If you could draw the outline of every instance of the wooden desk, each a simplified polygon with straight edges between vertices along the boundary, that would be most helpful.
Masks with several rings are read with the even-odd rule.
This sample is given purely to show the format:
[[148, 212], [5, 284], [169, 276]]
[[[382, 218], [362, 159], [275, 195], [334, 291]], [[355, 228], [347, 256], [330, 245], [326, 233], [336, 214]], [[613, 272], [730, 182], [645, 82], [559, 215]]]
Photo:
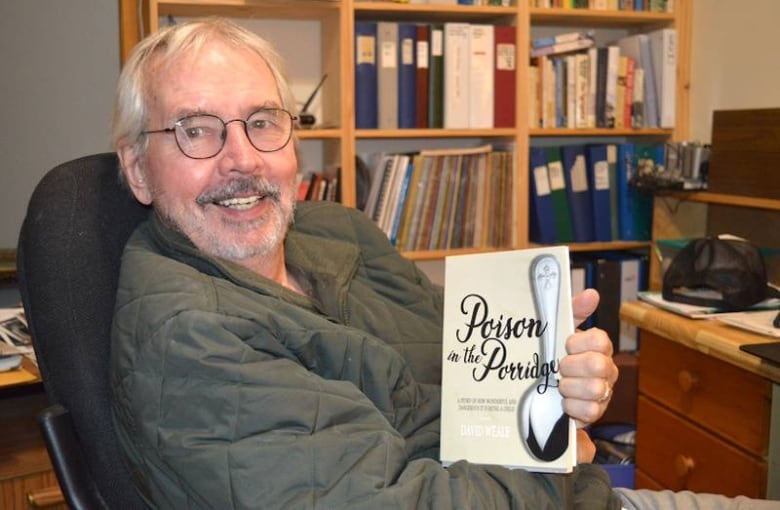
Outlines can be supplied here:
[[[58, 484], [37, 423], [37, 414], [48, 405], [37, 367], [25, 357], [20, 369], [0, 373], [0, 509], [21, 509], [46, 507], [66, 510]], [[52, 494], [56, 497], [44, 501]]]
[[621, 318], [640, 328], [639, 387], [637, 427], [637, 487], [719, 493], [731, 496], [742, 495], [757, 498], [780, 499], [780, 368], [739, 350], [739, 346], [746, 343], [771, 342], [771, 338], [746, 332], [710, 319], [692, 320], [641, 302], [628, 302], [621, 306]]

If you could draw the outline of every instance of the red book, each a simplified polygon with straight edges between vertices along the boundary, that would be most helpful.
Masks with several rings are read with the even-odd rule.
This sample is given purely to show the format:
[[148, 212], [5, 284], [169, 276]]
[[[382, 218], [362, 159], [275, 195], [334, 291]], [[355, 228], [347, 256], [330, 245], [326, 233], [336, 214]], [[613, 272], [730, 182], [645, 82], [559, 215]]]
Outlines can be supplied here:
[[503, 26], [497, 25], [494, 29], [495, 50], [494, 83], [495, 90], [494, 101], [494, 124], [495, 128], [510, 127], [515, 127], [516, 117], [516, 97], [517, 64], [516, 43], [516, 26]]
[[429, 86], [429, 64], [430, 50], [429, 46], [430, 32], [428, 24], [417, 24], [416, 41], [416, 128], [429, 128], [428, 120], [429, 96], [428, 88]]

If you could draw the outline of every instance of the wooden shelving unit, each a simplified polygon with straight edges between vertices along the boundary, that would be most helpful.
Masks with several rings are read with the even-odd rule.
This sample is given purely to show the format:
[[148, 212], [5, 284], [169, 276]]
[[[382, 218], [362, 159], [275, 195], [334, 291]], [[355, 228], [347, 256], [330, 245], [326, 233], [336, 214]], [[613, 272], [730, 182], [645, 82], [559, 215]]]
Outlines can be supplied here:
[[[154, 32], [167, 15], [185, 18], [216, 15], [244, 19], [316, 20], [322, 25], [320, 52], [323, 70], [330, 75], [322, 91], [324, 114], [332, 128], [296, 131], [301, 142], [321, 141], [327, 161], [341, 166], [341, 201], [348, 206], [356, 205], [356, 183], [355, 160], [359, 144], [385, 140], [428, 140], [433, 144], [446, 139], [477, 140], [473, 143], [511, 143], [516, 147], [515, 166], [515, 248], [530, 247], [528, 221], [528, 149], [534, 139], [565, 137], [611, 139], [685, 139], [688, 133], [690, 22], [690, 0], [675, 0], [675, 12], [667, 13], [533, 8], [528, 0], [516, 0], [513, 6], [479, 6], [401, 3], [382, 1], [332, 0], [143, 0], [140, 12], [136, 0], [120, 0], [120, 22], [122, 62], [142, 33]], [[354, 24], [356, 20], [439, 22], [450, 21], [502, 24], [516, 27], [516, 58], [518, 63], [516, 97], [516, 127], [507, 129], [434, 129], [356, 130], [354, 119]], [[671, 26], [678, 29], [677, 120], [675, 129], [529, 129], [526, 113], [530, 103], [526, 63], [530, 60], [529, 44], [535, 27], [558, 28], [563, 32], [572, 28], [621, 30], [630, 33]], [[572, 249], [579, 251], [648, 247], [649, 243], [615, 243], [572, 244]], [[432, 252], [406, 252], [406, 256], [415, 260], [436, 260], [455, 252], [436, 251]]]

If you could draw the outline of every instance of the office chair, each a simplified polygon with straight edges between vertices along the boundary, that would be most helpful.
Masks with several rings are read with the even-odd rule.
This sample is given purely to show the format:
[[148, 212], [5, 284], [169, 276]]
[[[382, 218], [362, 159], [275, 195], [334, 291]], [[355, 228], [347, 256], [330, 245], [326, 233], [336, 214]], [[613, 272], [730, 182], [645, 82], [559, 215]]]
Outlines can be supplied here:
[[144, 508], [143, 501], [132, 485], [130, 471], [122, 461], [111, 415], [109, 391], [109, 364], [110, 332], [121, 254], [127, 239], [138, 223], [147, 216], [149, 210], [137, 202], [118, 180], [118, 160], [114, 154], [99, 154], [64, 163], [48, 172], [34, 190], [20, 234], [17, 255], [19, 288], [46, 394], [52, 405], [41, 413], [39, 420], [49, 454], [66, 501], [71, 509]]

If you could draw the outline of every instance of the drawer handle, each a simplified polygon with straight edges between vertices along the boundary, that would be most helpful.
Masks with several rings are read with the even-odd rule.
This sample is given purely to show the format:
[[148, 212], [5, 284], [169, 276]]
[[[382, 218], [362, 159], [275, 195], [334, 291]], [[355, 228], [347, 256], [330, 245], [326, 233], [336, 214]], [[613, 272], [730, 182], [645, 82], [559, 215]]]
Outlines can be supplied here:
[[674, 464], [675, 470], [679, 477], [684, 477], [688, 475], [693, 471], [695, 467], [695, 463], [693, 458], [682, 454], [675, 455]]
[[678, 373], [678, 383], [683, 392], [687, 393], [691, 391], [698, 383], [698, 377], [694, 374], [686, 370], [683, 370]]

